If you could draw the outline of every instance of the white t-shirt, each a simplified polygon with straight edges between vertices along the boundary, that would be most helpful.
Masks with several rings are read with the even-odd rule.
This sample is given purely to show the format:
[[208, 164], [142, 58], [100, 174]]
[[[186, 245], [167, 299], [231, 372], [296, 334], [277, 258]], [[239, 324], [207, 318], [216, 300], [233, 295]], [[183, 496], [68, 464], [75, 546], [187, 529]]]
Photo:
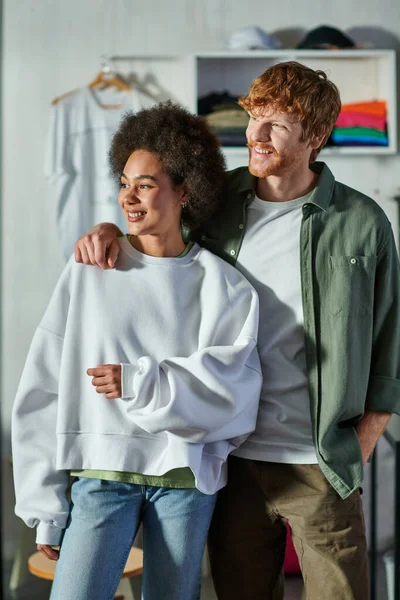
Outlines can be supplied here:
[[305, 354], [300, 269], [300, 231], [303, 204], [309, 200], [312, 192], [302, 197], [288, 202], [268, 202], [255, 197], [247, 209], [247, 223], [243, 241], [238, 258], [237, 266], [258, 292], [260, 304], [260, 320], [258, 344], [263, 375], [263, 386], [256, 430], [235, 454], [242, 457], [273, 462], [311, 464], [318, 463], [313, 442]]
[[[52, 107], [45, 165], [45, 173], [52, 184], [54, 197], [57, 204], [57, 221], [58, 233], [64, 256], [68, 258], [73, 251], [74, 242], [95, 224], [104, 221], [113, 222], [125, 230], [125, 221], [117, 202], [118, 188], [109, 173], [108, 154], [112, 137], [118, 127], [121, 117], [126, 110], [136, 111], [154, 104], [153, 100], [135, 90], [131, 92], [122, 92], [112, 87], [98, 91], [85, 87], [64, 98]], [[103, 108], [110, 105], [116, 108]]]

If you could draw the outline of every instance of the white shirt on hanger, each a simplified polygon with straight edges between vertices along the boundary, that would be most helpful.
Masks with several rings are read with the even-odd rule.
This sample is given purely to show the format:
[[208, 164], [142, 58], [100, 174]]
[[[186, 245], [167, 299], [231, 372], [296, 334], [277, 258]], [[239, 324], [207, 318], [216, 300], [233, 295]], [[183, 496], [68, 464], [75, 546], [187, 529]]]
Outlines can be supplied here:
[[130, 92], [121, 92], [112, 87], [101, 90], [93, 90], [85, 87], [65, 97], [52, 107], [45, 165], [45, 173], [51, 182], [57, 206], [57, 224], [59, 237], [65, 259], [72, 254], [75, 241], [97, 223], [106, 221], [114, 223], [125, 231], [125, 221], [117, 201], [118, 189], [109, 172], [108, 153], [113, 135], [117, 129], [122, 115], [128, 110], [136, 111], [151, 106], [155, 102], [135, 89]]

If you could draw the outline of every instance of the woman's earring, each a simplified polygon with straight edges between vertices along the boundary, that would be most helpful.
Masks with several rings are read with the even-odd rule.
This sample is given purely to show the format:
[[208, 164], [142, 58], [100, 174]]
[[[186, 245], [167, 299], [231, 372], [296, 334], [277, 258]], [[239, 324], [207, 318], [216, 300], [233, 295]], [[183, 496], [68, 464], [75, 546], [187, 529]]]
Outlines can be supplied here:
[[182, 209], [187, 207], [188, 203], [189, 202], [185, 201], [181, 203]]

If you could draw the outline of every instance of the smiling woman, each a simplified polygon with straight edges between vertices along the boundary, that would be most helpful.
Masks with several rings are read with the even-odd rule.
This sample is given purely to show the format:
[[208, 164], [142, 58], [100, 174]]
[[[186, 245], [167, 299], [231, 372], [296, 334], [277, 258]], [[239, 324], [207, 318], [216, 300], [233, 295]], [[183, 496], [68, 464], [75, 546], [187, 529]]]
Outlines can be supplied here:
[[131, 235], [130, 242], [137, 249], [145, 253], [155, 256], [176, 256], [182, 253], [185, 246], [181, 233], [181, 218], [182, 210], [187, 200], [187, 194], [183, 184], [174, 186], [171, 178], [165, 173], [161, 161], [153, 154], [145, 150], [137, 150], [131, 154], [125, 166], [121, 179], [121, 188], [118, 200], [128, 224], [128, 231]]
[[178, 256], [185, 247], [181, 232], [181, 224], [194, 225], [210, 217], [219, 205], [222, 190], [224, 161], [216, 138], [202, 118], [192, 115], [182, 107], [174, 106], [170, 101], [136, 113], [127, 113], [114, 137], [110, 151], [110, 161], [113, 175], [120, 180], [120, 191], [118, 200], [127, 222], [131, 245], [143, 253], [155, 256]]
[[149, 109], [142, 110], [137, 113], [126, 113], [113, 140], [110, 151], [110, 164], [113, 175], [119, 181], [128, 161], [133, 153], [138, 150], [150, 152], [160, 161], [161, 170], [170, 178], [174, 188], [183, 184], [186, 196], [182, 213], [182, 222], [186, 225], [195, 226], [211, 217], [216, 210], [221, 200], [225, 162], [216, 137], [203, 118], [193, 115], [183, 108], [166, 101]]
[[[255, 428], [261, 383], [261, 373], [256, 346], [258, 330], [258, 296], [238, 270], [195, 243], [183, 243], [181, 222], [195, 224], [210, 216], [219, 205], [225, 164], [217, 140], [204, 121], [181, 107], [168, 103], [125, 116], [111, 146], [111, 169], [120, 182], [118, 202], [126, 218], [129, 236], [121, 236], [115, 269], [105, 270], [88, 267], [69, 260], [33, 340], [19, 387], [13, 413], [13, 450], [17, 514], [31, 527], [37, 527], [37, 549], [58, 562], [51, 600], [106, 600], [114, 595], [139, 524], [143, 523], [144, 551], [143, 600], [198, 600], [200, 596], [201, 563], [217, 491], [226, 484], [226, 459]], [[69, 496], [70, 475], [73, 479]]]

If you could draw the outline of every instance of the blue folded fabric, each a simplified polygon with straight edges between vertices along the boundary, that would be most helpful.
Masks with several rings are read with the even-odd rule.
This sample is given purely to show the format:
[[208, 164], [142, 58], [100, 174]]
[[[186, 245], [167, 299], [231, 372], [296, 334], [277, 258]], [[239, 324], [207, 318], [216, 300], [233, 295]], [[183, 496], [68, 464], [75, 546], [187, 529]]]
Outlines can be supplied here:
[[337, 133], [333, 133], [331, 137], [335, 144], [340, 145], [350, 145], [383, 146], [389, 146], [389, 141], [387, 137], [382, 138], [378, 138], [370, 136], [343, 136]]

